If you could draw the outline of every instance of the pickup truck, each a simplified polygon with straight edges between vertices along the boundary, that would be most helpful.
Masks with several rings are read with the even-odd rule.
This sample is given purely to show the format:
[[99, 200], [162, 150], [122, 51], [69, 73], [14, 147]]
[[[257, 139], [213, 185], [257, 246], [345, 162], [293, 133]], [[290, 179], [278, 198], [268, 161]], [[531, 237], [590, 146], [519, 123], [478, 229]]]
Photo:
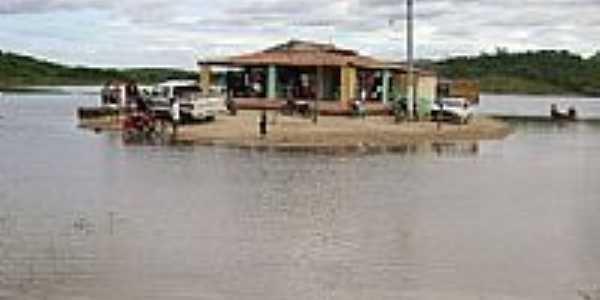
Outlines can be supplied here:
[[213, 121], [218, 114], [226, 111], [225, 101], [224, 97], [218, 95], [206, 97], [202, 95], [201, 90], [197, 82], [193, 80], [171, 80], [156, 85], [152, 90], [149, 102], [155, 111], [167, 112], [170, 108], [172, 101], [177, 100], [180, 105], [180, 114], [183, 121]]
[[469, 102], [466, 98], [443, 98], [436, 101], [432, 104], [431, 110], [431, 114], [434, 120], [442, 120], [453, 121], [462, 124], [467, 124], [473, 117], [474, 111]]

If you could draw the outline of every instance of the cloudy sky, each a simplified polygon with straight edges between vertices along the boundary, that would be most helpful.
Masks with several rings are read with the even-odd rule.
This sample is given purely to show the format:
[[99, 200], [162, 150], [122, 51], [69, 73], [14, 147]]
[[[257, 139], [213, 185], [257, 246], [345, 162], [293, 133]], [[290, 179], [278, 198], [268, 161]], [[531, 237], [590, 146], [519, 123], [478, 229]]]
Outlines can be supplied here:
[[[340, 45], [357, 49], [364, 53], [391, 59], [401, 59], [404, 53], [404, 0], [394, 0], [183, 0], [0, 0], [0, 49], [22, 52], [70, 64], [101, 66], [172, 66], [193, 69], [196, 58], [220, 56], [259, 49], [293, 38], [327, 42], [331, 40]], [[600, 46], [600, 0], [416, 0], [416, 19], [417, 55], [422, 58], [437, 58], [490, 51], [500, 46], [512, 50], [537, 49], [567, 49], [586, 55], [594, 53]]]

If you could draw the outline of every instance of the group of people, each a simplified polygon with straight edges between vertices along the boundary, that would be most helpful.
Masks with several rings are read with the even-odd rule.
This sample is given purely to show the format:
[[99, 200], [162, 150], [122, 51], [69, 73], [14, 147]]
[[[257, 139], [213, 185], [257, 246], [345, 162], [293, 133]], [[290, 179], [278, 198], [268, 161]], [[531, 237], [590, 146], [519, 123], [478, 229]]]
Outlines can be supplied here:
[[160, 121], [162, 125], [166, 121], [172, 123], [173, 127], [173, 132], [177, 133], [177, 126], [181, 120], [180, 105], [178, 99], [170, 99], [170, 107], [167, 114], [163, 115], [154, 113], [149, 104], [148, 98], [138, 87], [137, 83], [133, 81], [118, 81], [114, 80], [106, 83], [101, 90], [101, 100], [103, 106], [112, 106], [127, 113], [127, 117], [124, 121], [124, 129], [128, 137], [142, 134], [146, 134], [155, 132], [157, 122]]
[[110, 105], [124, 107], [128, 107], [133, 104], [137, 105], [142, 100], [142, 96], [139, 89], [137, 85], [134, 81], [107, 81], [104, 85], [101, 91], [101, 97], [102, 105]]

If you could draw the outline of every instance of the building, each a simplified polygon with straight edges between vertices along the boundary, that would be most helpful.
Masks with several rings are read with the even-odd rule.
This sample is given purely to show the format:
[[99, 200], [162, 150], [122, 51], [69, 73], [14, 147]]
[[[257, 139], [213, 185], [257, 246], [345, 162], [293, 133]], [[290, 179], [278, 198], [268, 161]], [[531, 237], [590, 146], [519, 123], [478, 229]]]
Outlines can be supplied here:
[[[205, 91], [214, 83], [215, 79], [211, 74], [211, 70], [216, 67], [227, 67], [238, 72], [228, 72], [227, 85], [235, 99], [265, 99], [277, 101], [291, 98], [312, 101], [317, 100], [347, 108], [351, 102], [357, 99], [365, 100], [370, 104], [383, 106], [400, 97], [406, 95], [406, 68], [403, 64], [386, 62], [367, 56], [362, 55], [353, 50], [343, 49], [331, 44], [325, 44], [293, 40], [258, 52], [220, 59], [199, 61], [201, 85]], [[430, 105], [436, 97], [437, 77], [433, 72], [417, 70], [417, 86], [418, 110], [420, 114], [428, 114]]]

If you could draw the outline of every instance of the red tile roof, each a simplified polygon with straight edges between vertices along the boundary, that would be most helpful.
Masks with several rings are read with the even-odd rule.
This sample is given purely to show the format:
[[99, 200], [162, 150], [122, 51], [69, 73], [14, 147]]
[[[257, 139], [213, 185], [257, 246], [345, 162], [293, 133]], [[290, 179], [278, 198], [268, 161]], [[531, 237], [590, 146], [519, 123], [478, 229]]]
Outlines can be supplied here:
[[222, 60], [212, 60], [201, 62], [199, 64], [215, 64], [240, 66], [257, 65], [304, 66], [346, 66], [369, 67], [373, 66], [384, 65], [385, 63], [376, 59], [367, 56], [363, 56], [352, 50], [338, 48], [334, 45], [292, 40], [287, 43], [278, 45], [259, 52], [229, 57]]
[[[307, 41], [291, 40], [291, 41], [268, 48], [262, 51], [220, 59], [200, 61], [198, 65], [220, 65], [240, 67], [243, 66], [265, 66], [269, 65], [284, 66], [306, 67], [323, 66], [334, 67], [351, 66], [369, 69], [388, 69], [406, 71], [407, 67], [404, 63], [382, 61], [368, 56], [360, 55], [357, 51], [340, 48], [332, 44], [317, 43]], [[415, 71], [423, 75], [435, 75], [435, 72], [415, 68]]]

